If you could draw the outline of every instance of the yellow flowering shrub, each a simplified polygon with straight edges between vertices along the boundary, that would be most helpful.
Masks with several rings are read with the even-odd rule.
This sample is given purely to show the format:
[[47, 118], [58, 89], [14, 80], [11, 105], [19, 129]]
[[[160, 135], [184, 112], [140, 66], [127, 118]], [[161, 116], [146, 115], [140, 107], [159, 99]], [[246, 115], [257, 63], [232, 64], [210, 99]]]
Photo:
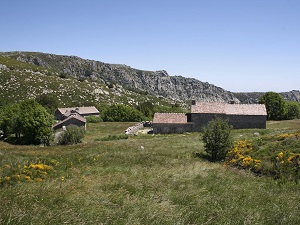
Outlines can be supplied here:
[[[2, 186], [9, 185], [13, 185], [14, 183], [25, 182], [29, 182], [36, 181], [40, 182], [44, 180], [49, 176], [47, 175], [53, 171], [54, 171], [53, 167], [49, 165], [42, 163], [30, 163], [32, 164], [20, 166], [22, 165], [4, 165], [0, 170], [0, 187]], [[60, 163], [56, 162], [56, 166]]]
[[294, 138], [294, 137], [298, 139], [299, 137], [300, 139], [300, 134], [299, 132], [297, 133], [288, 133], [280, 134], [277, 136], [277, 140], [280, 141], [284, 140], [288, 138]]
[[282, 151], [276, 155], [275, 166], [276, 178], [280, 180], [282, 182], [293, 181], [297, 183], [300, 178], [300, 154], [296, 154], [288, 151], [282, 152]]
[[253, 171], [258, 171], [261, 161], [262, 160], [254, 159], [249, 154], [253, 151], [253, 147], [251, 142], [247, 140], [241, 140], [236, 142], [235, 141], [233, 148], [227, 153], [225, 163], [227, 165], [234, 166], [240, 168], [246, 169], [250, 169]]

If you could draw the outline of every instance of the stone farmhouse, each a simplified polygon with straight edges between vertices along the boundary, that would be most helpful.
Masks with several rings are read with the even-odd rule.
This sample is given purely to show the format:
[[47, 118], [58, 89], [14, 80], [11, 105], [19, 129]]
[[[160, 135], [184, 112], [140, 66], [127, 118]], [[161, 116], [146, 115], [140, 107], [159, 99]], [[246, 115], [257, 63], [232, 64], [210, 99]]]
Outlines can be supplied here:
[[56, 130], [70, 125], [74, 125], [86, 128], [86, 116], [100, 116], [100, 112], [94, 107], [77, 107], [73, 108], [58, 108], [55, 112], [55, 119], [59, 121], [58, 123], [53, 126], [53, 129]]
[[203, 127], [207, 125], [209, 121], [216, 117], [224, 119], [228, 119], [229, 123], [233, 128], [238, 129], [254, 128], [265, 129], [266, 127], [266, 122], [267, 114], [266, 110], [265, 105], [261, 104], [239, 104], [217, 103], [197, 102], [193, 102], [191, 108], [191, 113], [155, 113], [153, 120], [153, 133], [159, 134], [174, 133], [178, 133], [202, 131]]
[[55, 130], [62, 129], [60, 128], [66, 127], [70, 125], [75, 125], [80, 127], [84, 127], [85, 130], [86, 128], [86, 118], [83, 117], [75, 114], [76, 115], [71, 115], [65, 119], [61, 121], [60, 121], [53, 126], [53, 129]]
[[100, 114], [96, 107], [92, 106], [88, 107], [82, 107], [64, 108], [60, 108], [56, 109], [55, 114], [55, 118], [58, 120], [63, 120], [70, 116], [70, 115], [75, 114], [76, 114], [83, 117], [90, 116], [99, 116]]

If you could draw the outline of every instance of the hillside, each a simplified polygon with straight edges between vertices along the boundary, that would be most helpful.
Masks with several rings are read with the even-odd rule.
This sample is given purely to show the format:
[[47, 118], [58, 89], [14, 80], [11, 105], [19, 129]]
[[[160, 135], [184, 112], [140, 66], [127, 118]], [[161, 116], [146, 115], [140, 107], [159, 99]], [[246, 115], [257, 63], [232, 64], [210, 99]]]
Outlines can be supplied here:
[[104, 105], [118, 103], [135, 106], [142, 102], [149, 102], [163, 109], [167, 110], [176, 104], [184, 109], [188, 106], [185, 102], [174, 101], [166, 98], [160, 98], [135, 89], [124, 89], [121, 85], [114, 83], [114, 84], [95, 79], [88, 79], [81, 77], [77, 78], [72, 76], [69, 74], [63, 74], [55, 68], [48, 68], [31, 64], [0, 55], [0, 103], [9, 103], [27, 99], [34, 99], [39, 96], [45, 94], [55, 96], [58, 100], [61, 107], [64, 106]]
[[[4, 52], [0, 54], [0, 66], [1, 78], [0, 89], [2, 93], [0, 97], [9, 101], [20, 100], [26, 98], [33, 98], [43, 93], [55, 95], [64, 105], [71, 105], [104, 104], [117, 102], [130, 105], [134, 105], [147, 101], [162, 105], [175, 104], [187, 109], [190, 101], [192, 100], [212, 102], [257, 103], [259, 98], [263, 93], [261, 92], [245, 93], [232, 93], [214, 85], [191, 78], [187, 78], [180, 76], [170, 76], [165, 70], [157, 71], [146, 71], [132, 68], [129, 66], [118, 64], [110, 64], [93, 60], [83, 59], [76, 56], [69, 56], [32, 52]], [[280, 93], [285, 99], [300, 102], [300, 92], [295, 90], [288, 92]]]
[[97, 61], [84, 59], [74, 56], [67, 56], [30, 52], [8, 52], [1, 55], [20, 61], [43, 67], [49, 69], [53, 69], [62, 74], [73, 77], [77, 79], [86, 79], [103, 83], [107, 85], [116, 84], [120, 85], [129, 90], [136, 90], [150, 94], [159, 97], [167, 98], [178, 101], [198, 100], [201, 101], [239, 102], [239, 100], [231, 93], [219, 87], [191, 78], [185, 78], [181, 76], [171, 76], [165, 71], [146, 71], [135, 69], [125, 65], [117, 64], [110, 64]]

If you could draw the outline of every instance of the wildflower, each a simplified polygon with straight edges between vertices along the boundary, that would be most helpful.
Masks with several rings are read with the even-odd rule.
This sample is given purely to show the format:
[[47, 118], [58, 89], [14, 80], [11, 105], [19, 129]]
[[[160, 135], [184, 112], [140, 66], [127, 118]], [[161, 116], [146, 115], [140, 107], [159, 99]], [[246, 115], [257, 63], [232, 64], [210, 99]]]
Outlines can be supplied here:
[[279, 158], [282, 158], [284, 154], [283, 152], [280, 152], [278, 155]]

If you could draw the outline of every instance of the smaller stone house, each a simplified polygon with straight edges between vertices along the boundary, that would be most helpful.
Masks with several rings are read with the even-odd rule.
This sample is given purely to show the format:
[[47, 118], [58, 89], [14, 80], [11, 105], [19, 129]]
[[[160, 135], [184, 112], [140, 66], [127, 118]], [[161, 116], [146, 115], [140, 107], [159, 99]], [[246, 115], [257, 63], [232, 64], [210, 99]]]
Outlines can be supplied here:
[[187, 114], [183, 113], [156, 113], [154, 114], [153, 123], [153, 133], [158, 134], [181, 133], [188, 132], [192, 132], [193, 130], [193, 123], [189, 122], [187, 122]]
[[86, 118], [83, 117], [79, 115], [73, 114], [61, 121], [60, 121], [56, 124], [53, 127], [54, 130], [57, 130], [70, 125], [75, 125], [80, 127], [84, 127], [85, 130], [86, 128]]
[[64, 108], [60, 108], [56, 109], [55, 114], [56, 115], [54, 115], [57, 120], [63, 120], [67, 118], [71, 115], [77, 114], [78, 115], [83, 117], [90, 116], [100, 116], [100, 112], [98, 111], [96, 107], [92, 106], [88, 107], [82, 107]]

